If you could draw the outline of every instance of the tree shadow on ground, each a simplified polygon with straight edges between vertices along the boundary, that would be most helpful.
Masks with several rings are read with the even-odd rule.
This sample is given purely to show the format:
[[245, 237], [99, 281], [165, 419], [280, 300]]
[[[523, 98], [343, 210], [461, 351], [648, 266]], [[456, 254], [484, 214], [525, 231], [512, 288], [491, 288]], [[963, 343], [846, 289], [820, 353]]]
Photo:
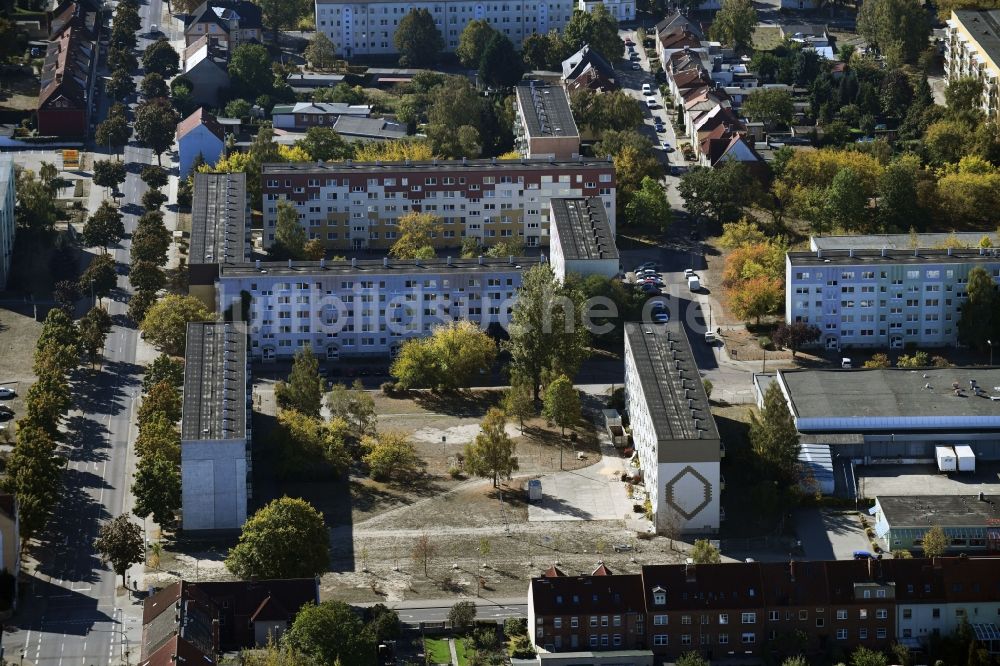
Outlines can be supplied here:
[[492, 407], [496, 406], [502, 398], [502, 393], [498, 391], [472, 391], [462, 390], [460, 391], [437, 393], [429, 391], [419, 391], [411, 392], [411, 398], [420, 406], [429, 411], [451, 416], [472, 417], [481, 417]]

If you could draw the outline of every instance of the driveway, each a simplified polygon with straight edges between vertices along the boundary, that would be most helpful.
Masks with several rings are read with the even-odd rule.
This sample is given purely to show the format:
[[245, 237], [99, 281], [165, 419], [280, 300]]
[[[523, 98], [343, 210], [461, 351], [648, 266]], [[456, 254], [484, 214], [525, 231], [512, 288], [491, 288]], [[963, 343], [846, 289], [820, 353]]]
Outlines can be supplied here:
[[618, 520], [631, 515], [632, 504], [626, 496], [625, 485], [620, 479], [625, 462], [617, 456], [604, 455], [598, 463], [579, 470], [561, 472], [541, 477], [543, 498], [540, 502], [529, 504], [528, 521]]
[[871, 551], [871, 546], [860, 525], [859, 520], [855, 512], [822, 510], [815, 508], [798, 509], [795, 515], [796, 530], [805, 554], [805, 559], [813, 560], [852, 559], [854, 551], [859, 550]]

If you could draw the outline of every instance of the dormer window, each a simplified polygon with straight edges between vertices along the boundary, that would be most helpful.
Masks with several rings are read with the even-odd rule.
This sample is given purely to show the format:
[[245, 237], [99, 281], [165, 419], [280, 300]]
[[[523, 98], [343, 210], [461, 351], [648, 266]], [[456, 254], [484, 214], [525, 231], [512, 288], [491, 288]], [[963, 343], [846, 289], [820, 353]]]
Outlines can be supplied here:
[[655, 605], [666, 605], [666, 591], [662, 588], [658, 587], [653, 589], [653, 600]]

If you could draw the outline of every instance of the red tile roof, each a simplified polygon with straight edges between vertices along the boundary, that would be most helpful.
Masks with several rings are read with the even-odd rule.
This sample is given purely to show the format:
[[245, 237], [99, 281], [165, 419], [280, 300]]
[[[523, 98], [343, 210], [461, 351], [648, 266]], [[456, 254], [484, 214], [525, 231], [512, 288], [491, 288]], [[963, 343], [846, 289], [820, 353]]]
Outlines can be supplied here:
[[638, 574], [618, 575], [542, 577], [532, 579], [529, 593], [532, 597], [535, 611], [538, 615], [602, 613], [606, 614], [634, 612], [643, 613], [645, 606], [642, 591], [642, 576]]
[[88, 40], [84, 30], [71, 26], [60, 33], [57, 38], [48, 45], [45, 60], [40, 77], [41, 82], [38, 109], [57, 108], [87, 109], [87, 93], [94, 43]]
[[202, 107], [200, 107], [177, 125], [176, 136], [178, 141], [199, 126], [203, 125], [214, 135], [222, 141], [225, 141], [225, 131], [213, 115]]

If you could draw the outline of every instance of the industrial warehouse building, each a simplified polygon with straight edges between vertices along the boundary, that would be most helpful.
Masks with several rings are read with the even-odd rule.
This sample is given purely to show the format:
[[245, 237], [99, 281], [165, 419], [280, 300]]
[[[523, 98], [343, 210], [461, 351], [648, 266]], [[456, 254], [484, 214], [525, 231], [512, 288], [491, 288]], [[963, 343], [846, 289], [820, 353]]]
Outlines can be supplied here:
[[871, 511], [875, 518], [875, 532], [882, 541], [886, 550], [921, 550], [924, 534], [933, 526], [940, 526], [948, 539], [949, 552], [1000, 554], [1000, 496], [980, 494], [972, 495], [879, 496]]
[[1000, 460], [1000, 387], [1000, 368], [954, 367], [912, 370], [896, 368], [839, 370], [780, 370], [770, 375], [754, 375], [754, 383], [759, 403], [771, 382], [778, 383], [804, 442], [829, 445], [836, 455], [850, 458], [859, 464], [896, 463], [934, 463], [935, 446], [969, 445], [978, 461]]

